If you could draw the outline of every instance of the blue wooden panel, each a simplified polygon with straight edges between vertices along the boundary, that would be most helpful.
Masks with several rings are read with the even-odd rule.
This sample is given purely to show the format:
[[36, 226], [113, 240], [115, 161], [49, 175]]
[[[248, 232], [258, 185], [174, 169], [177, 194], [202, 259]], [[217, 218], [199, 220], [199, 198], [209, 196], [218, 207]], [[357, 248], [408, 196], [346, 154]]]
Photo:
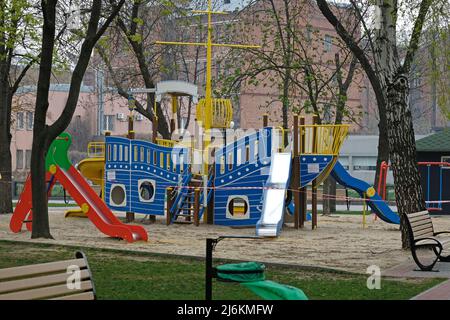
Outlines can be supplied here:
[[[263, 188], [268, 176], [272, 151], [272, 128], [265, 128], [248, 135], [232, 143], [221, 149], [217, 150], [215, 156], [216, 170], [214, 198], [214, 223], [219, 225], [238, 226], [255, 225], [261, 216]], [[229, 200], [236, 196], [241, 197], [248, 200], [248, 216], [244, 219], [239, 219], [227, 217], [227, 205]]]
[[[119, 137], [106, 137], [105, 152], [105, 202], [111, 209], [119, 211], [129, 211], [131, 207], [130, 196], [130, 157], [129, 159], [130, 151], [130, 139]], [[126, 203], [122, 206], [117, 206], [110, 201], [111, 191], [112, 187], [116, 185], [123, 185], [125, 190], [126, 198]]]
[[333, 160], [333, 156], [327, 155], [301, 155], [300, 159], [301, 167], [301, 178], [300, 184], [302, 188], [306, 186], [315, 179], [322, 173]]
[[[111, 156], [106, 158], [106, 166], [105, 175], [111, 179], [106, 179], [105, 187], [107, 203], [112, 209], [122, 211], [128, 211], [143, 214], [164, 215], [165, 211], [164, 209], [166, 188], [170, 186], [175, 186], [179, 184], [183, 174], [188, 174], [189, 153], [187, 148], [172, 148], [161, 146], [145, 141], [114, 137], [106, 137], [106, 149], [111, 152]], [[127, 190], [127, 203], [126, 207], [118, 207], [109, 202], [112, 185], [121, 183], [125, 185]], [[148, 184], [146, 189], [150, 198], [140, 196], [140, 184], [144, 183]], [[128, 155], [119, 157], [119, 149], [124, 151], [127, 144]], [[125, 145], [121, 148], [119, 144]], [[118, 152], [115, 157], [114, 152]], [[120, 158], [123, 162], [118, 162]], [[124, 162], [125, 158], [129, 162]]]

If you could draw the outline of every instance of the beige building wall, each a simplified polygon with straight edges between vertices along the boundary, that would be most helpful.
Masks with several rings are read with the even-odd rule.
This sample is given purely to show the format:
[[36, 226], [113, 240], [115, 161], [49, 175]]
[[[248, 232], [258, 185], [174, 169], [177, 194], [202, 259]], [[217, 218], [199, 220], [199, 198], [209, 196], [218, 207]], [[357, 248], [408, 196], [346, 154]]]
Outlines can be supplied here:
[[[14, 105], [13, 118], [13, 122], [11, 130], [12, 136], [11, 150], [14, 178], [20, 180], [24, 180], [29, 170], [31, 155], [33, 132], [33, 123], [32, 123], [35, 94], [31, 92], [19, 94]], [[73, 144], [71, 150], [73, 151], [86, 152], [88, 142], [95, 139], [100, 139], [96, 137], [97, 125], [97, 121], [98, 95], [89, 87], [84, 87], [81, 92], [78, 104], [70, 126], [67, 130], [73, 132]], [[104, 115], [109, 117], [107, 121], [105, 129], [111, 129], [112, 135], [118, 135], [125, 136], [128, 131], [128, 118], [129, 112], [127, 100], [121, 98], [116, 95], [106, 94], [104, 105]], [[68, 95], [67, 86], [59, 86], [65, 89], [58, 88], [50, 91], [47, 124], [50, 125], [59, 117], [64, 107]], [[134, 128], [137, 136], [150, 136], [152, 131], [151, 122], [148, 120], [135, 114]]]

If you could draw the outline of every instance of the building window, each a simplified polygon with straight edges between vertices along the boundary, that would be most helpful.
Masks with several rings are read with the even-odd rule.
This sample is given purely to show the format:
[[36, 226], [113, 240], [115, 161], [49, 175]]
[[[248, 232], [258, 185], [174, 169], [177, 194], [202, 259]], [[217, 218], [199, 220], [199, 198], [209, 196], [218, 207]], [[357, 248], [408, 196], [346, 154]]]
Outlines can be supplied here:
[[22, 130], [24, 129], [24, 113], [22, 112], [18, 112], [17, 115], [17, 129]]
[[353, 158], [353, 169], [356, 171], [376, 171], [376, 157], [368, 156], [367, 157], [361, 156], [356, 156], [354, 157]]
[[354, 170], [357, 171], [376, 171], [376, 166], [362, 166], [354, 165]]
[[350, 160], [349, 157], [345, 156], [339, 156], [339, 159], [338, 159], [342, 166], [347, 170], [351, 169], [350, 168], [349, 161]]
[[333, 114], [332, 113], [330, 104], [324, 104], [323, 111], [323, 119], [324, 123], [332, 123], [333, 118]]
[[312, 33], [313, 31], [311, 26], [307, 26], [306, 29], [306, 40], [308, 43], [312, 41]]
[[114, 115], [104, 115], [103, 122], [103, 127], [105, 131], [114, 131]]
[[26, 150], [25, 157], [25, 167], [26, 169], [30, 169], [31, 167], [31, 150]]
[[26, 118], [27, 126], [27, 130], [33, 130], [34, 118], [34, 113], [29, 111], [27, 112], [26, 113]]
[[329, 35], [325, 35], [324, 40], [324, 51], [327, 52], [331, 52], [332, 48], [332, 37]]
[[23, 154], [23, 150], [17, 150], [16, 153], [16, 170], [20, 170], [24, 169], [24, 163]]
[[224, 4], [230, 4], [231, 2], [231, 0], [224, 0]]

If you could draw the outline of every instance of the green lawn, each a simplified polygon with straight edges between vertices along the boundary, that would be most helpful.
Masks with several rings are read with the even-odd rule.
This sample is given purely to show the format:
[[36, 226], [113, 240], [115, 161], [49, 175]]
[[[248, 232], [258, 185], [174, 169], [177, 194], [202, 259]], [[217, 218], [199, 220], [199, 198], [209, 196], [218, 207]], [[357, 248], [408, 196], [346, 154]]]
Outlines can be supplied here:
[[[78, 205], [74, 203], [68, 203], [70, 204], [62, 203], [54, 203], [50, 202], [48, 205], [48, 207], [78, 207]], [[17, 203], [13, 203], [13, 208], [15, 208], [16, 204]]]
[[[132, 253], [123, 251], [83, 248], [91, 266], [99, 300], [100, 299], [204, 299], [204, 260], [190, 258], [144, 253]], [[441, 279], [401, 280], [382, 279], [380, 290], [367, 290], [366, 285], [366, 276], [334, 271], [288, 267], [268, 266], [266, 272], [266, 278], [278, 282], [295, 286], [302, 289], [310, 299], [407, 299], [439, 283]], [[5, 241], [0, 241], [0, 268], [53, 261], [72, 258], [74, 253], [77, 248], [53, 245]], [[215, 283], [213, 295], [215, 299], [258, 299], [251, 292], [237, 284]]]

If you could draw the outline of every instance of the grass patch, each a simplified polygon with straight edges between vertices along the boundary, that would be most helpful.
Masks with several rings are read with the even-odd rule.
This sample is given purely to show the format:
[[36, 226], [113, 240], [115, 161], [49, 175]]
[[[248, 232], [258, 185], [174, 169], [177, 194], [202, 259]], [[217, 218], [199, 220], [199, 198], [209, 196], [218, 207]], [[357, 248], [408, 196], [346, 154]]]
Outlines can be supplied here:
[[[79, 248], [47, 244], [35, 244], [22, 242], [0, 241], [0, 268], [11, 267], [73, 258], [74, 250], [82, 249], [87, 255], [92, 271], [99, 299], [172, 299], [195, 300], [204, 298], [204, 260], [184, 257], [161, 255], [149, 253], [128, 252], [106, 249]], [[366, 276], [336, 271], [309, 269], [297, 267], [285, 267], [269, 265], [266, 271], [266, 278], [271, 280], [301, 288], [307, 295], [311, 299], [408, 299], [427, 289], [440, 283], [443, 279], [418, 279], [405, 280], [382, 279], [382, 290], [367, 290], [366, 285]], [[213, 295], [214, 299], [234, 299], [238, 300], [259, 299], [254, 294], [238, 284], [214, 282]]]
[[[49, 208], [54, 207], [77, 207], [79, 206], [75, 203], [68, 203], [70, 204], [62, 203], [55, 203], [49, 202], [48, 205]], [[17, 203], [15, 201], [13, 204], [13, 208], [15, 208]]]

